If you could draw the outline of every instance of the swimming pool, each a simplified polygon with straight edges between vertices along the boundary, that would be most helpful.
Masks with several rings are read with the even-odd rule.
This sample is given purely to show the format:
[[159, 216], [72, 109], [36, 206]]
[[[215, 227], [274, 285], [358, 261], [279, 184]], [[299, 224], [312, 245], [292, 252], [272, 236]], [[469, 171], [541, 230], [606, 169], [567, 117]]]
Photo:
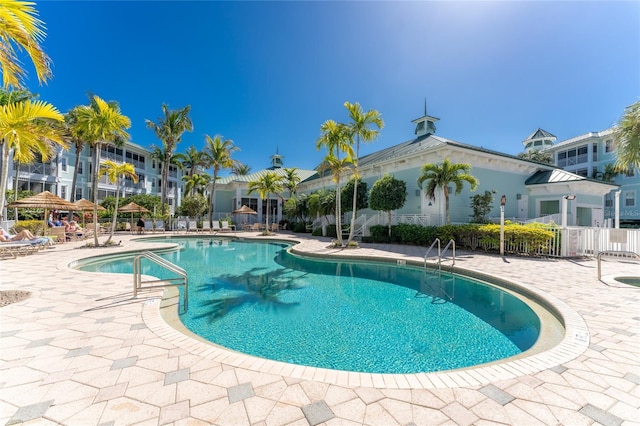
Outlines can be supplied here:
[[[518, 298], [495, 287], [457, 275], [428, 273], [419, 268], [370, 262], [339, 262], [297, 257], [287, 252], [288, 243], [255, 243], [206, 238], [173, 239], [167, 240], [179, 243], [182, 249], [162, 256], [190, 271], [190, 304], [188, 313], [180, 318], [189, 330], [219, 345], [256, 356], [297, 364], [351, 371], [382, 373], [405, 373], [446, 370], [484, 363], [516, 355], [530, 348], [536, 341], [541, 323], [533, 311]], [[131, 258], [97, 260], [82, 266], [82, 270], [131, 273]], [[143, 263], [145, 274], [165, 277], [165, 272]]]

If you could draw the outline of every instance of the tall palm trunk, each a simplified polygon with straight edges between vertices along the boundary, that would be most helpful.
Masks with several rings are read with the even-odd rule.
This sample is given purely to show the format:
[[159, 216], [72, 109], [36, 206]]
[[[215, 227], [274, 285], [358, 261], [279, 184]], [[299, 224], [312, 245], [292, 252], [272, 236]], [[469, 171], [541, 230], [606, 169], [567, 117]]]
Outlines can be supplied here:
[[[13, 188], [14, 188], [14, 201], [15, 203], [18, 199], [18, 186], [20, 170], [21, 163], [17, 162], [14, 162], [15, 166], [15, 171], [14, 184]], [[17, 207], [15, 208], [14, 209], [14, 219], [17, 223], [18, 217], [18, 211]]]
[[98, 184], [98, 171], [100, 166], [101, 148], [101, 143], [97, 142], [94, 147], [94, 154], [93, 152], [94, 160], [92, 182], [92, 202], [94, 203], [93, 212], [94, 238], [94, 243], [95, 247], [99, 247], [98, 232], [98, 215], [97, 202], [98, 196], [97, 192]]
[[161, 203], [161, 211], [164, 218], [165, 215], [165, 207], [167, 198], [168, 180], [169, 165], [170, 159], [166, 159], [163, 165], [162, 176], [162, 180]]
[[[353, 240], [354, 236], [356, 215], [357, 211], [356, 212], [357, 206], [357, 194], [358, 180], [355, 176], [354, 183], [354, 188], [352, 208], [352, 215], [351, 219], [350, 230], [347, 245]], [[358, 135], [356, 145], [356, 149], [355, 164], [354, 164], [356, 175], [357, 173], [357, 169], [358, 165], [357, 164], [359, 156], [360, 137]]]
[[212, 190], [210, 196], [210, 207], [209, 216], [210, 226], [213, 222], [215, 195], [215, 191], [217, 176], [218, 171], [214, 166], [212, 185]]
[[8, 165], [10, 153], [9, 145], [2, 139], [1, 143], [2, 149], [2, 168], [0, 178], [0, 220], [6, 219], [3, 216], [4, 207], [6, 200], [6, 191], [8, 179]]
[[112, 223], [110, 229], [110, 233], [109, 237], [105, 243], [105, 245], [109, 245], [113, 237], [115, 231], [117, 220], [117, 213], [119, 204], [120, 192], [120, 187], [122, 184], [122, 179], [118, 178], [117, 180], [116, 191], [116, 197], [114, 210]]

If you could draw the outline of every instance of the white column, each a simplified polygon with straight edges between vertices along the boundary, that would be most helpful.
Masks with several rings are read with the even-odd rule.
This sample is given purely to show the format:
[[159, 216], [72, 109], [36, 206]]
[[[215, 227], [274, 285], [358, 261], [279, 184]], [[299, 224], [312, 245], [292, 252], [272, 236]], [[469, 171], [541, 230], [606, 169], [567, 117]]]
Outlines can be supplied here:
[[615, 215], [615, 219], [614, 228], [617, 228], [616, 229], [620, 227], [620, 217], [619, 219], [620, 213], [620, 197], [621, 191], [619, 190], [614, 193], [614, 201]]
[[566, 196], [564, 196], [560, 199], [562, 200], [561, 209], [561, 227], [566, 229], [567, 225], [567, 216], [568, 202]]

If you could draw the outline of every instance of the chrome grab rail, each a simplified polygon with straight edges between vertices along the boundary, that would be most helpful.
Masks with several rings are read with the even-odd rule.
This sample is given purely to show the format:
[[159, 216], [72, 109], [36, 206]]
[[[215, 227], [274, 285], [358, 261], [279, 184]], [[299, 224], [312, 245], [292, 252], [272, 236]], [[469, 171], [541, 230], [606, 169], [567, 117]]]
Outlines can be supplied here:
[[[134, 287], [133, 293], [135, 298], [139, 289], [142, 289], [142, 282], [141, 261], [143, 257], [153, 262], [167, 270], [176, 274], [180, 277], [150, 281], [146, 281], [146, 283], [164, 282], [166, 284], [151, 286], [145, 286], [144, 289], [159, 288], [163, 288], [167, 286], [183, 286], [183, 307], [182, 314], [188, 311], [188, 277], [187, 273], [184, 269], [149, 251], [145, 251], [134, 257], [133, 265]], [[181, 281], [176, 283], [170, 283], [176, 280]]]
[[452, 266], [456, 265], [455, 264], [455, 242], [452, 238], [447, 244], [440, 254], [439, 259], [439, 261], [441, 261], [442, 255], [442, 253], [445, 253], [451, 245], [452, 247]]
[[602, 273], [601, 264], [601, 259], [603, 255], [612, 256], [623, 255], [622, 257], [629, 258], [626, 256], [629, 256], [636, 259], [636, 260], [640, 260], [640, 255], [634, 252], [628, 251], [618, 251], [612, 250], [614, 251], [603, 251], [598, 253], [597, 258], [597, 276], [598, 280], [601, 280]]
[[438, 257], [440, 257], [440, 242], [439, 238], [436, 238], [429, 248], [427, 250], [424, 256], [424, 265], [426, 270], [427, 264], [427, 259], [430, 252], [437, 243], [438, 249]]
[[448, 242], [444, 249], [441, 250], [441, 243], [439, 238], [436, 238], [435, 240], [427, 250], [424, 256], [424, 262], [425, 270], [427, 267], [427, 262], [428, 256], [431, 250], [437, 245], [438, 251], [438, 269], [441, 270], [442, 255], [448, 250], [451, 245], [452, 249], [452, 266], [456, 265], [455, 264], [455, 241], [452, 239]]

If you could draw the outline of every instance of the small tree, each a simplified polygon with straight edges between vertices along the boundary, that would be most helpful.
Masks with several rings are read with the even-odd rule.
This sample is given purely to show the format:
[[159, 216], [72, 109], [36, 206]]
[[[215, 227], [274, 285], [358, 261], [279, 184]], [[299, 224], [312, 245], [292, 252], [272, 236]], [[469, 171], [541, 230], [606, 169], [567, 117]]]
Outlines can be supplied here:
[[[351, 178], [342, 188], [341, 193], [341, 202], [342, 212], [348, 212], [352, 210], [353, 206], [353, 198], [355, 178]], [[362, 181], [361, 179], [357, 179], [357, 199], [356, 208], [359, 210], [367, 208], [369, 204], [369, 199], [368, 201], [369, 193], [367, 183]]]
[[370, 209], [388, 212], [388, 216], [389, 236], [391, 236], [391, 211], [399, 209], [404, 206], [406, 199], [406, 182], [399, 180], [388, 174], [386, 175], [374, 183], [370, 195]]
[[523, 159], [553, 165], [554, 163], [553, 154], [548, 151], [535, 150], [531, 150], [533, 151], [529, 151], [517, 154], [517, 157]]
[[178, 209], [179, 214], [182, 215], [192, 217], [199, 217], [203, 215], [207, 212], [208, 206], [208, 201], [206, 197], [202, 194], [197, 193], [197, 194], [190, 196], [185, 197], [182, 201], [181, 205]]
[[112, 224], [110, 228], [110, 233], [105, 245], [109, 245], [113, 237], [115, 231], [117, 220], [117, 214], [119, 201], [119, 197], [123, 181], [127, 178], [131, 179], [134, 183], [138, 183], [138, 177], [135, 171], [135, 167], [129, 163], [118, 164], [110, 160], [105, 160], [98, 171], [98, 177], [106, 175], [109, 182], [116, 185], [116, 191], [115, 204], [113, 214]]
[[484, 194], [477, 194], [470, 197], [471, 203], [470, 207], [472, 208], [473, 212], [472, 218], [474, 223], [486, 223], [486, 215], [491, 211], [492, 207], [493, 199], [493, 195], [497, 192], [494, 190], [490, 191], [485, 191]]

